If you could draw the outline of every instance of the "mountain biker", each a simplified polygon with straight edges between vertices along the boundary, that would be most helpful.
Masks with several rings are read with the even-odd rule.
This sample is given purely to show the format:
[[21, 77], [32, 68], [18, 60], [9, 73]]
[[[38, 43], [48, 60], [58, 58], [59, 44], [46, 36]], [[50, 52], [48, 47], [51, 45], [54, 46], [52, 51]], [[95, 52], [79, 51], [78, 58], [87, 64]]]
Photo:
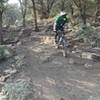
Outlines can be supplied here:
[[58, 32], [56, 31], [61, 30], [59, 31], [64, 31], [64, 25], [67, 23], [69, 23], [69, 18], [67, 18], [67, 13], [66, 12], [62, 12], [59, 14], [61, 15], [57, 17], [54, 22], [53, 30], [56, 34], [55, 37], [55, 41], [57, 44], [57, 40]]

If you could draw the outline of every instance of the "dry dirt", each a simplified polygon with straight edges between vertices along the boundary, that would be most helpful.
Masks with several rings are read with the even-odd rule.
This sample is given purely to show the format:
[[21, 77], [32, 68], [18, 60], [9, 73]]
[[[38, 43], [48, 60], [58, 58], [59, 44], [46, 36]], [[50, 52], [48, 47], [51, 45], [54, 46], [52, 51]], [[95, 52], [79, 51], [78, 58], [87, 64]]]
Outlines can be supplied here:
[[31, 38], [27, 39], [27, 41], [25, 41], [21, 44], [22, 43], [17, 43], [18, 55], [22, 56], [24, 55], [23, 59], [22, 59], [24, 63], [23, 67], [19, 68], [18, 67], [19, 72], [14, 78], [13, 80], [21, 79], [25, 79], [29, 78], [32, 82], [36, 88], [35, 89], [35, 95], [34, 100], [59, 100], [62, 98], [64, 98], [64, 100], [100, 100], [100, 63], [92, 61], [93, 60], [85, 59], [81, 58], [76, 55], [72, 54], [69, 54], [67, 58], [63, 58], [61, 50], [57, 50], [54, 43], [53, 36], [40, 35], [39, 33], [34, 34], [36, 35], [32, 34]]

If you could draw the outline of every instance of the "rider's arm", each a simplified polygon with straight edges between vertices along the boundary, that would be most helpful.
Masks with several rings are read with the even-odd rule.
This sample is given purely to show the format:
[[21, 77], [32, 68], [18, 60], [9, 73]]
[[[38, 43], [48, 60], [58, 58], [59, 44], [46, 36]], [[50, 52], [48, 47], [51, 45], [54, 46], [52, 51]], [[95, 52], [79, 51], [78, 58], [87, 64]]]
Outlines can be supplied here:
[[55, 21], [54, 20], [53, 31], [56, 31], [57, 24], [58, 26], [59, 24], [60, 17], [57, 17]]
[[54, 22], [53, 29], [53, 31], [56, 31], [56, 22]]

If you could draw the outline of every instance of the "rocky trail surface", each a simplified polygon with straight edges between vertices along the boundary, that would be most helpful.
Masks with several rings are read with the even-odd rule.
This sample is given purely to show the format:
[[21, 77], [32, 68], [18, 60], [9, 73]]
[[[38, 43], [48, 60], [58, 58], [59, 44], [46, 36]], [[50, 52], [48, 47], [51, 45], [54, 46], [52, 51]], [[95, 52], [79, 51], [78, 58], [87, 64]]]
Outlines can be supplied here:
[[[78, 54], [70, 53], [67, 58], [63, 58], [61, 50], [56, 49], [53, 36], [39, 33], [33, 33], [27, 38], [25, 38], [20, 42], [11, 46], [12, 47], [13, 47], [16, 54], [9, 60], [3, 61], [0, 65], [0, 71], [1, 75], [0, 80], [1, 80], [0, 85], [0, 89], [6, 85], [4, 84], [16, 84], [19, 82], [28, 81], [31, 83], [33, 91], [26, 96], [25, 95], [25, 99], [18, 98], [18, 100], [59, 100], [62, 98], [65, 100], [100, 100], [100, 62], [98, 61], [94, 61], [90, 59], [78, 56]], [[2, 89], [1, 91], [0, 96], [0, 100], [16, 100], [14, 99], [7, 99], [7, 94], [5, 98], [6, 93], [2, 93]], [[6, 78], [1, 78], [4, 76], [6, 76]], [[22, 88], [24, 87], [21, 84]], [[4, 70], [7, 69], [6, 71]], [[1, 99], [4, 98], [6, 99]]]

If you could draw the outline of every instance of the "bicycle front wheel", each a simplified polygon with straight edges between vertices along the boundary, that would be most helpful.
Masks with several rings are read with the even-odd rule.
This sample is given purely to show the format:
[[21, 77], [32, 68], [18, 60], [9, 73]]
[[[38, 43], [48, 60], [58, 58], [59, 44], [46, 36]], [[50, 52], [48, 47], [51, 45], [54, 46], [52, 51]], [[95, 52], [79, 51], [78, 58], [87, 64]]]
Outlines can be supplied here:
[[66, 45], [63, 49], [63, 56], [66, 57], [67, 57], [68, 53], [67, 54], [67, 49]]

